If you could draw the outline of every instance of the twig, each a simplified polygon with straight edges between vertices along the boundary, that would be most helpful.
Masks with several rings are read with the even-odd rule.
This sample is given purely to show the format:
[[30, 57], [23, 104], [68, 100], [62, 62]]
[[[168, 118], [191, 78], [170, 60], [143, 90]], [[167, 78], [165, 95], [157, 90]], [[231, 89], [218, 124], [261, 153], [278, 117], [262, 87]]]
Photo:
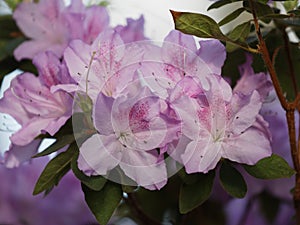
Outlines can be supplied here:
[[270, 58], [269, 52], [266, 45], [261, 33], [257, 15], [256, 13], [255, 4], [254, 0], [250, 0], [250, 5], [253, 17], [255, 28], [259, 43], [258, 49], [260, 50], [262, 57], [269, 72], [277, 95], [280, 102], [283, 108], [285, 109], [288, 126], [291, 152], [293, 160], [294, 167], [296, 171], [296, 179], [294, 193], [293, 195], [294, 205], [296, 212], [296, 216], [297, 224], [300, 225], [300, 166], [299, 161], [300, 163], [300, 158], [299, 153], [300, 155], [299, 139], [298, 142], [298, 147], [297, 145], [295, 125], [295, 110], [299, 108], [300, 94], [297, 95], [296, 99], [292, 102], [287, 101], [284, 95], [281, 87], [274, 67]]

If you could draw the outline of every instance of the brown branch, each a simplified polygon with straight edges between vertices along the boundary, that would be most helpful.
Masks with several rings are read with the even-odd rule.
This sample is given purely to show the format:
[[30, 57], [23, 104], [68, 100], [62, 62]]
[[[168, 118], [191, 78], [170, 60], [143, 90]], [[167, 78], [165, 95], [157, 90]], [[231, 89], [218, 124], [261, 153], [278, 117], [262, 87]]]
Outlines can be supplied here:
[[299, 108], [300, 94], [297, 95], [296, 99], [292, 102], [288, 102], [285, 97], [279, 82], [277, 74], [271, 60], [268, 49], [264, 40], [261, 33], [257, 15], [256, 13], [255, 4], [254, 0], [249, 0], [256, 32], [259, 43], [258, 47], [267, 68], [270, 74], [271, 79], [273, 83], [277, 96], [283, 108], [285, 109], [289, 133], [290, 146], [294, 167], [296, 171], [296, 176], [295, 187], [293, 195], [294, 205], [296, 212], [296, 217], [297, 225], [300, 225], [300, 163], [299, 165], [300, 159], [300, 154], [299, 139], [297, 144], [297, 138], [296, 140], [295, 117], [295, 110]]
[[[292, 157], [294, 166], [296, 171], [298, 172], [299, 170], [299, 163], [297, 145], [296, 136], [295, 119], [295, 110], [291, 109], [286, 111], [286, 116], [288, 123], [289, 138], [291, 150]], [[293, 123], [289, 122], [292, 121], [293, 121]]]
[[259, 43], [258, 49], [259, 49], [266, 66], [270, 74], [271, 79], [273, 83], [276, 93], [283, 108], [286, 109], [288, 106], [286, 99], [284, 95], [277, 76], [275, 69], [273, 66], [266, 44], [261, 33], [260, 27], [257, 16], [254, 3], [253, 0], [250, 0], [250, 6], [252, 11], [253, 19], [257, 36]]

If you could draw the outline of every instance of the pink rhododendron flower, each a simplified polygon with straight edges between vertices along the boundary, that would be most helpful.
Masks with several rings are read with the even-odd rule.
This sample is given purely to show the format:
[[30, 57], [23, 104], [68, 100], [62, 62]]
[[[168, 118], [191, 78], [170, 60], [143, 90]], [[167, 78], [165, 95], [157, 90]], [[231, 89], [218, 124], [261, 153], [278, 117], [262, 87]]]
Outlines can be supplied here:
[[76, 85], [61, 85], [57, 87], [65, 90], [69, 92], [80, 91], [88, 94], [95, 103], [97, 96], [102, 90], [106, 95], [111, 96], [117, 95], [126, 85], [129, 82], [133, 79], [135, 70], [139, 67], [139, 63], [142, 59], [144, 53], [142, 48], [135, 44], [129, 44], [125, 45], [120, 35], [116, 31], [109, 29], [99, 35], [92, 45], [88, 45], [79, 40], [73, 41], [64, 53], [64, 58], [70, 73], [73, 78], [77, 83]]
[[253, 60], [252, 58], [253, 58], [250, 54], [246, 54], [246, 62], [242, 65], [239, 66], [239, 69], [241, 76], [233, 90], [236, 92], [240, 92], [246, 95], [251, 94], [253, 90], [254, 90], [258, 91], [261, 96], [263, 101], [267, 96], [268, 94], [273, 88], [272, 82], [269, 80], [266, 74], [261, 72], [262, 73], [255, 74], [255, 73], [251, 65]]
[[142, 16], [140, 16], [140, 18], [136, 20], [129, 18], [127, 20], [127, 25], [125, 26], [119, 25], [114, 28], [114, 30], [120, 34], [124, 43], [128, 43], [138, 41], [148, 40], [147, 39], [144, 34], [144, 17]]
[[[259, 94], [255, 91], [250, 95], [232, 94], [231, 88], [223, 78], [212, 75], [209, 80], [210, 86], [210, 90], [205, 92], [205, 98], [199, 99], [200, 103], [191, 105], [189, 108], [196, 108], [196, 114], [198, 118], [195, 119], [195, 112], [188, 110], [181, 114], [183, 122], [193, 119], [195, 124], [183, 130], [184, 134], [192, 140], [187, 146], [185, 151], [182, 155], [182, 160], [188, 173], [201, 172], [207, 172], [215, 167], [221, 158], [226, 158], [236, 162], [249, 164], [253, 165], [259, 160], [271, 154], [270, 137], [267, 128], [267, 124], [258, 114], [262, 103]], [[180, 101], [173, 104], [178, 108], [181, 102]], [[254, 141], [260, 139], [259, 143]]]
[[147, 87], [141, 87], [138, 85], [133, 85], [126, 95], [121, 95], [115, 99], [100, 93], [95, 104], [93, 111], [93, 118], [95, 126], [99, 133], [90, 138], [80, 147], [79, 168], [86, 172], [91, 172], [94, 174], [107, 175], [108, 172], [119, 165], [126, 175], [138, 184], [150, 190], [163, 188], [167, 181], [167, 174], [164, 160], [161, 160], [156, 149], [163, 146], [168, 131], [165, 118], [161, 116], [161, 101], [157, 96], [153, 95]]
[[[282, 108], [273, 88], [273, 86], [267, 74], [261, 73], [255, 74], [251, 66], [252, 60], [252, 56], [247, 55], [246, 59], [247, 59], [246, 63], [240, 66], [241, 79], [239, 80], [234, 88], [234, 92], [241, 92], [245, 94], [252, 93], [255, 89], [260, 93], [263, 103], [260, 114], [269, 124], [268, 128], [272, 136], [271, 145], [273, 153], [280, 155], [292, 166], [292, 161], [290, 153], [290, 149], [288, 133], [288, 128], [286, 122], [286, 114], [283, 108]], [[255, 195], [265, 190], [277, 197], [291, 202], [291, 197], [290, 191], [294, 184], [294, 177], [288, 178], [264, 181], [266, 180], [258, 180], [246, 174], [244, 176], [246, 179], [249, 186], [249, 196]], [[296, 122], [298, 120], [297, 113], [295, 113]], [[296, 125], [296, 130], [298, 129]]]
[[4, 156], [3, 163], [7, 168], [11, 168], [18, 167], [23, 163], [30, 160], [32, 156], [36, 153], [40, 145], [41, 141], [42, 140], [38, 139], [30, 142], [30, 143], [23, 146], [16, 145], [12, 143], [11, 144], [9, 148], [9, 151], [6, 151]]
[[88, 43], [92, 42], [98, 34], [108, 27], [109, 19], [108, 14], [105, 8], [99, 6], [85, 7], [80, 0], [72, 0], [71, 5], [66, 7], [64, 1], [60, 0], [42, 0], [37, 3], [29, 2], [24, 2], [19, 5], [15, 11], [13, 16], [17, 24], [25, 35], [27, 37], [31, 39], [31, 40], [26, 41], [16, 48], [14, 55], [17, 60], [27, 58], [31, 59], [38, 53], [46, 51], [51, 51], [59, 57], [61, 57], [64, 50], [72, 39], [80, 39]]
[[[51, 136], [56, 133], [72, 114], [72, 99], [69, 94], [61, 91], [54, 93], [50, 91], [51, 87], [61, 82], [61, 78], [69, 76], [63, 65], [61, 65], [58, 59], [51, 53], [42, 53], [33, 60], [39, 71], [39, 76], [37, 77], [30, 73], [21, 74], [14, 78], [9, 89], [5, 91], [4, 96], [0, 101], [0, 111], [10, 115], [23, 127], [11, 136], [12, 148], [21, 150], [25, 148], [32, 153], [33, 149], [28, 148], [39, 134], [48, 132]], [[6, 154], [16, 154], [15, 150], [11, 152], [10, 151]], [[28, 154], [18, 154], [25, 156], [28, 158]], [[11, 164], [8, 160], [6, 164]], [[7, 156], [7, 159], [13, 158]], [[14, 164], [19, 164], [15, 162]]]
[[[148, 82], [152, 89], [158, 93], [163, 97], [167, 97], [166, 89], [173, 89], [182, 78], [186, 76], [194, 76], [199, 78], [207, 88], [207, 82], [205, 77], [211, 74], [220, 74], [222, 65], [223, 65], [226, 55], [225, 48], [218, 40], [200, 41], [200, 49], [197, 48], [194, 38], [192, 36], [184, 34], [173, 29], [164, 40], [162, 47], [158, 48], [150, 53], [145, 56], [144, 61], [140, 70], [144, 77], [151, 78], [152, 76], [152, 82]], [[209, 50], [207, 49], [213, 46], [214, 51]]]

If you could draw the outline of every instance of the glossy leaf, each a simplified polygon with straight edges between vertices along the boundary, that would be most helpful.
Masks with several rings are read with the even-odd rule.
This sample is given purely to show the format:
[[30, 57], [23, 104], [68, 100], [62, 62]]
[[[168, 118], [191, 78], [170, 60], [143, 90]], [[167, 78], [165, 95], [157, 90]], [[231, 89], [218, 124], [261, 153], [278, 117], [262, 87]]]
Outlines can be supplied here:
[[247, 186], [243, 176], [239, 173], [240, 172], [228, 163], [227, 162], [223, 162], [221, 167], [220, 170], [220, 178], [221, 184], [224, 190], [229, 194], [234, 197], [238, 198], [242, 198], [246, 195], [247, 191]]
[[118, 206], [121, 200], [123, 195], [121, 186], [118, 184], [108, 181], [103, 188], [99, 191], [95, 191], [90, 189], [82, 183], [82, 189], [84, 193], [86, 202], [99, 223], [102, 225], [106, 225], [109, 221], [113, 213]]
[[53, 144], [48, 147], [43, 151], [33, 156], [33, 158], [35, 158], [45, 156], [53, 153], [74, 142], [75, 142], [75, 140], [74, 135], [70, 134], [71, 135], [67, 135], [59, 137]]
[[[249, 35], [250, 31], [251, 25], [250, 21], [243, 23], [234, 28], [228, 35], [229, 38], [235, 41], [240, 41], [238, 42], [245, 43], [246, 45], [246, 40]], [[234, 50], [239, 46], [235, 45], [231, 44], [233, 43], [227, 42], [226, 45], [226, 49], [229, 53], [230, 52]]]
[[217, 1], [211, 5], [210, 5], [208, 9], [207, 9], [208, 11], [212, 9], [216, 9], [226, 5], [229, 4], [233, 3], [234, 2], [243, 1], [241, 0], [219, 0], [221, 1]]
[[171, 10], [172, 15], [175, 23], [175, 27], [176, 29], [181, 31], [184, 33], [193, 35], [204, 38], [215, 38], [221, 40], [227, 40], [226, 36], [222, 33], [220, 29], [218, 24], [211, 18], [208, 16], [201, 14], [185, 12], [179, 12], [173, 11]]
[[180, 31], [184, 33], [194, 35], [201, 38], [214, 38], [224, 42], [228, 42], [232, 44], [236, 45], [250, 52], [255, 52], [256, 54], [258, 50], [250, 48], [247, 43], [237, 40], [235, 41], [224, 35], [221, 31], [218, 24], [211, 18], [205, 15], [200, 14], [192, 13], [179, 12], [171, 11], [175, 24], [175, 28]]
[[77, 152], [74, 156], [71, 163], [71, 168], [75, 176], [86, 186], [90, 189], [94, 191], [100, 191], [105, 185], [107, 181], [104, 177], [100, 176], [88, 176], [83, 173], [78, 167], [77, 161], [79, 153], [78, 150]]
[[257, 178], [264, 179], [273, 179], [284, 178], [288, 178], [295, 174], [295, 172], [288, 164], [284, 159], [279, 156], [275, 154], [272, 154], [272, 156], [262, 159], [252, 166], [248, 165], [243, 165], [243, 166], [248, 173], [253, 176]]
[[[264, 18], [265, 16], [270, 14], [274, 14], [274, 12], [270, 6], [266, 4], [261, 3], [256, 1], [253, 1], [254, 6], [256, 11], [257, 17], [263, 21], [263, 22], [268, 23], [272, 20], [268, 18]], [[251, 10], [249, 2], [250, 1], [244, 0], [243, 3], [244, 8], [249, 12], [251, 13]]]
[[185, 184], [187, 183], [182, 184], [180, 191], [179, 200], [179, 207], [181, 214], [185, 214], [191, 211], [202, 204], [203, 203], [208, 199], [210, 195], [212, 190], [215, 173], [216, 172], [212, 171], [207, 174], [198, 174], [198, 178], [197, 181], [191, 184]]
[[244, 12], [246, 10], [243, 8], [239, 8], [237, 9], [231, 13], [221, 20], [218, 24], [220, 26], [222, 26], [232, 21], [237, 18], [240, 14]]
[[33, 195], [36, 195], [44, 191], [46, 191], [52, 188], [59, 183], [60, 179], [70, 170], [70, 165], [72, 158], [74, 154], [74, 149], [70, 146], [67, 151], [61, 153], [55, 157], [48, 163], [38, 179], [38, 180], [34, 188]]

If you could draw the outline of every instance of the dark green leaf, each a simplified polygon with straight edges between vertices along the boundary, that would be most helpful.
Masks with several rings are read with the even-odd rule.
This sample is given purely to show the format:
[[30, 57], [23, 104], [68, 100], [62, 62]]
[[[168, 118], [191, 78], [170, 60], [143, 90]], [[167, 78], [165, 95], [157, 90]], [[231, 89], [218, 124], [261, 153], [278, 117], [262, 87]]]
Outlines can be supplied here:
[[6, 58], [4, 60], [0, 61], [0, 83], [1, 85], [4, 78], [8, 73], [12, 72], [16, 69], [18, 68], [18, 63], [13, 57], [10, 57]]
[[207, 174], [198, 174], [198, 178], [196, 182], [191, 184], [185, 184], [187, 183], [182, 184], [180, 191], [179, 200], [179, 207], [181, 214], [185, 214], [189, 212], [197, 207], [206, 201], [209, 197], [210, 196], [213, 185], [214, 177], [215, 177], [215, 173], [216, 172], [212, 171]]
[[1, 29], [0, 35], [0, 39], [11, 39], [20, 37], [24, 37], [22, 33], [20, 31], [13, 18], [12, 19], [12, 15], [2, 15], [4, 16], [0, 16], [0, 31]]
[[221, 1], [217, 1], [208, 7], [210, 8], [206, 9], [209, 11], [209, 10], [219, 8], [225, 5], [235, 2], [241, 1], [243, 0], [219, 0]]
[[265, 191], [258, 196], [260, 201], [260, 207], [261, 211], [269, 222], [271, 224], [273, 224], [274, 220], [275, 220], [277, 215], [278, 215], [280, 203], [282, 203], [279, 201], [281, 200], [276, 197], [271, 195], [269, 192]]
[[232, 30], [228, 35], [229, 38], [235, 41], [240, 41], [244, 42], [248, 36], [250, 32], [251, 25], [250, 20], [239, 25]]
[[32, 60], [23, 60], [18, 63], [18, 68], [24, 71], [32, 73], [36, 75], [38, 74], [36, 67], [33, 65]]
[[5, 58], [13, 56], [13, 52], [16, 47], [25, 40], [22, 38], [16, 38], [14, 39], [7, 39], [9, 40], [4, 39], [0, 39], [0, 61], [4, 60]]
[[49, 162], [41, 174], [35, 186], [33, 193], [33, 195], [36, 195], [42, 192], [50, 189], [54, 186], [58, 184], [60, 180], [70, 169], [70, 164], [73, 156], [75, 152], [71, 145], [66, 152], [63, 152], [58, 155]]
[[35, 158], [45, 156], [55, 152], [72, 143], [76, 141], [75, 140], [74, 135], [70, 134], [70, 135], [63, 136], [58, 138], [53, 144], [48, 147], [43, 151], [33, 156], [33, 158]]
[[77, 161], [79, 153], [77, 150], [77, 152], [72, 159], [71, 166], [72, 170], [76, 177], [86, 186], [90, 189], [95, 191], [99, 191], [103, 188], [106, 183], [107, 180], [104, 177], [100, 176], [87, 176], [78, 168]]
[[121, 200], [123, 195], [121, 186], [118, 184], [109, 181], [105, 184], [104, 188], [99, 191], [93, 191], [83, 184], [82, 185], [82, 189], [84, 193], [86, 202], [96, 218], [98, 222], [102, 225], [106, 225], [110, 219], [113, 213], [118, 206]]
[[278, 19], [284, 19], [291, 18], [291, 15], [285, 14], [269, 14], [262, 17], [263, 18]]
[[227, 40], [226, 36], [222, 33], [217, 23], [211, 18], [205, 15], [201, 14], [185, 12], [181, 12], [171, 11], [175, 24], [175, 28], [178, 30], [182, 31], [184, 33], [193, 35], [204, 38], [215, 38], [221, 40]]
[[247, 186], [242, 175], [239, 173], [240, 172], [228, 163], [227, 162], [223, 162], [221, 167], [220, 170], [220, 178], [221, 184], [225, 191], [231, 195], [232, 196], [238, 198], [242, 198], [246, 195], [247, 191]]
[[243, 8], [239, 8], [237, 9], [231, 13], [221, 20], [218, 24], [220, 26], [222, 26], [232, 21], [237, 18], [240, 14], [244, 12], [246, 10]]
[[237, 41], [232, 40], [223, 34], [220, 29], [217, 23], [211, 18], [205, 15], [200, 14], [192, 13], [179, 12], [171, 11], [175, 24], [175, 28], [180, 31], [184, 33], [194, 35], [198, 37], [205, 38], [213, 38], [236, 45], [248, 51], [253, 52], [257, 52], [257, 50], [255, 49], [250, 48], [245, 42]]
[[[263, 22], [268, 23], [272, 20], [268, 18], [264, 18], [265, 16], [270, 14], [274, 14], [274, 12], [270, 6], [266, 4], [261, 3], [256, 1], [253, 1], [254, 7], [256, 11], [257, 17], [263, 21]], [[245, 0], [243, 2], [243, 4], [244, 8], [249, 12], [251, 13], [251, 9], [249, 3], [249, 1]]]
[[196, 182], [197, 182], [198, 178], [199, 173], [198, 175], [198, 173], [191, 174], [187, 174], [184, 168], [182, 168], [178, 173], [179, 177], [182, 179], [185, 184], [192, 184]]
[[290, 14], [294, 14], [296, 16], [300, 16], [300, 9], [294, 9], [296, 10], [291, 10], [287, 12]]
[[243, 166], [248, 173], [253, 176], [257, 178], [264, 179], [271, 179], [286, 178], [290, 177], [295, 174], [295, 172], [288, 164], [284, 159], [279, 156], [275, 154], [272, 154], [272, 156], [262, 159], [252, 166], [248, 165], [243, 165]]
[[[250, 21], [243, 23], [234, 28], [228, 35], [228, 37], [234, 41], [238, 41], [246, 44], [246, 40], [250, 32], [251, 25]], [[226, 48], [228, 52], [230, 52], [236, 49], [238, 46], [233, 44], [229, 42], [226, 43]]]

